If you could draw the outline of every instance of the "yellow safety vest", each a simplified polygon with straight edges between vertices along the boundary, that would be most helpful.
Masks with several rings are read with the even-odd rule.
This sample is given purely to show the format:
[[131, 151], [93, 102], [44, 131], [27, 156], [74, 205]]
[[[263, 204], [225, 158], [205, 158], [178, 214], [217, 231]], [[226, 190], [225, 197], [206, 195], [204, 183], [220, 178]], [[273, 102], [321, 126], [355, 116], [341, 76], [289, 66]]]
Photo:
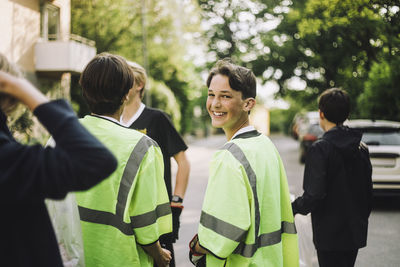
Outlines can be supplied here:
[[229, 142], [220, 150], [215, 153], [211, 162], [209, 180], [203, 205], [199, 228], [198, 230], [199, 244], [211, 252], [206, 257], [206, 266], [233, 266], [242, 267], [247, 266], [294, 267], [299, 266], [298, 240], [293, 218], [285, 170], [278, 152], [268, 137], [262, 135], [256, 131], [250, 131], [239, 135]]
[[118, 160], [118, 168], [111, 176], [86, 192], [80, 192], [76, 193], [81, 222], [86, 267], [99, 267], [149, 266], [153, 266], [153, 260], [139, 245], [148, 245], [158, 240], [161, 235], [172, 231], [172, 219], [169, 201], [163, 177], [163, 160], [160, 148], [152, 139], [137, 131], [126, 128], [108, 120], [94, 116], [87, 116], [79, 121], [106, 146], [111, 150]]

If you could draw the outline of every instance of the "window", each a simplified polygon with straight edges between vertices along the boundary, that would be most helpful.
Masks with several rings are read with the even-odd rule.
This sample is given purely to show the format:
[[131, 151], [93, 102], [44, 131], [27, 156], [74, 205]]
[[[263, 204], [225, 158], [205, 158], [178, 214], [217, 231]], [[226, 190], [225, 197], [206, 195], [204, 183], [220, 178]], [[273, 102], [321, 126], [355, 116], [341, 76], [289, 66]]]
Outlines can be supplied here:
[[400, 134], [399, 130], [392, 129], [388, 128], [390, 129], [363, 129], [363, 133], [362, 140], [364, 142], [368, 145], [385, 145], [396, 146], [400, 145]]
[[45, 4], [42, 9], [41, 23], [42, 37], [45, 40], [58, 40], [60, 37], [60, 8], [54, 5], [50, 4]]

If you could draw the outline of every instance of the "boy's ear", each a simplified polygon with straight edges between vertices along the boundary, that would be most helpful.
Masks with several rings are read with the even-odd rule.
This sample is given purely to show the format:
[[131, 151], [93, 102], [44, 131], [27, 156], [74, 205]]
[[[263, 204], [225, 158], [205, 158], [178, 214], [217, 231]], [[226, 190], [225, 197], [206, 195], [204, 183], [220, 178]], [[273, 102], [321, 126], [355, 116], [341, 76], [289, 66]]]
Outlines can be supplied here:
[[253, 98], [247, 98], [246, 100], [245, 98], [244, 109], [243, 107], [244, 111], [248, 112], [255, 106], [256, 102], [257, 101]]
[[144, 88], [144, 84], [142, 83], [140, 83], [135, 89], [137, 90], [135, 91], [140, 91]]
[[322, 120], [326, 117], [325, 116], [324, 113], [320, 110], [319, 111], [319, 115]]

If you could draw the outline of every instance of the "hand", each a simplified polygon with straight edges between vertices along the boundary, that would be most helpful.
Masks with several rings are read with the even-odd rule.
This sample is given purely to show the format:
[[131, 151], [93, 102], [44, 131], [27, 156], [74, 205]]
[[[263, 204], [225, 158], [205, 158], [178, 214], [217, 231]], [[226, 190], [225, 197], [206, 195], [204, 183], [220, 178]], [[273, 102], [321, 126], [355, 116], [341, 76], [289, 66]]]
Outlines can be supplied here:
[[169, 264], [172, 258], [171, 253], [169, 250], [162, 248], [161, 248], [159, 256], [155, 258], [156, 265], [159, 267], [165, 267], [169, 266]]
[[198, 252], [197, 247], [199, 247], [198, 242], [198, 235], [196, 234], [189, 243], [189, 259], [195, 266], [200, 267], [206, 266], [206, 255], [202, 253]]
[[0, 92], [7, 94], [14, 97], [18, 98], [20, 91], [25, 90], [34, 89], [34, 88], [29, 82], [24, 79], [16, 77], [12, 75], [2, 71], [0, 71]]
[[173, 241], [174, 242], [179, 239], [180, 218], [180, 216], [184, 207], [182, 204], [183, 203], [175, 202], [171, 202], [171, 207], [173, 223], [173, 231], [172, 235]]
[[33, 111], [38, 105], [48, 102], [48, 99], [37, 89], [25, 79], [15, 77], [5, 72], [0, 71], [0, 92], [8, 95], [20, 101]]

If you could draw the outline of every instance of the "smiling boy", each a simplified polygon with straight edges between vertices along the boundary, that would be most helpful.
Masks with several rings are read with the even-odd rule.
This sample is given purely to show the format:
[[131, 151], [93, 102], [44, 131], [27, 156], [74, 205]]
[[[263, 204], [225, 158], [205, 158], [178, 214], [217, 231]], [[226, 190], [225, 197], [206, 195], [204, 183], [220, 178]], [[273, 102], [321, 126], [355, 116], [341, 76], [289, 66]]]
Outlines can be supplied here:
[[212, 121], [213, 126], [224, 130], [228, 142], [214, 154], [210, 164], [210, 177], [203, 205], [198, 233], [190, 243], [190, 255], [192, 263], [199, 266], [299, 266], [297, 236], [293, 219], [286, 176], [282, 162], [276, 149], [269, 138], [259, 133], [249, 122], [249, 114], [256, 102], [256, 79], [251, 70], [234, 64], [228, 60], [220, 60], [211, 71], [207, 80], [208, 92], [207, 109]]

